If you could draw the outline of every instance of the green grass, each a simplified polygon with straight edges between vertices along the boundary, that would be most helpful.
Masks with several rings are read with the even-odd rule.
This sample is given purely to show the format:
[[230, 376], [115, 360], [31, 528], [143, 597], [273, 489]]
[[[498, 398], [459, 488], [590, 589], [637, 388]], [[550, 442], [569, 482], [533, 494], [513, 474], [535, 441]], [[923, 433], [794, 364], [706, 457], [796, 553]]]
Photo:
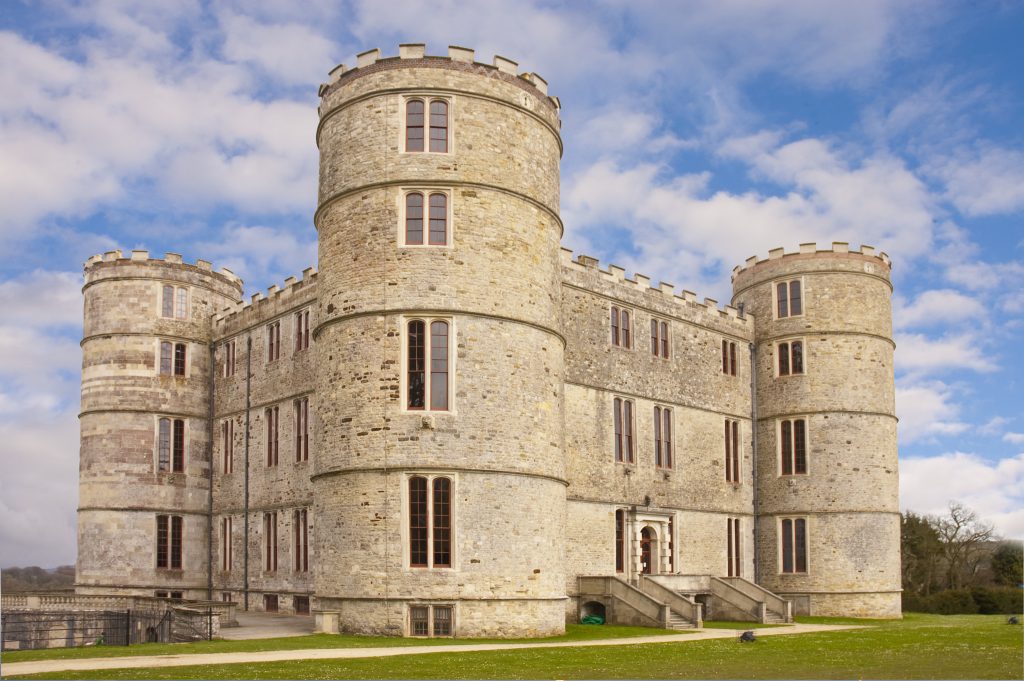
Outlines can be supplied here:
[[2, 661], [9, 663], [43, 660], [77, 659], [111, 657], [166, 655], [336, 648], [393, 647], [428, 645], [440, 646], [479, 643], [582, 641], [611, 638], [677, 634], [682, 632], [641, 627], [602, 625], [577, 625], [567, 625], [565, 635], [553, 637], [525, 639], [432, 639], [319, 634], [304, 636], [233, 641], [221, 640], [169, 644], [153, 643], [128, 646], [109, 646], [47, 649], [2, 652]]
[[[62, 672], [23, 678], [168, 679], [197, 678], [313, 679], [328, 678], [380, 679], [478, 678], [483, 679], [530, 678], [580, 678], [837, 679], [924, 679], [1021, 679], [1024, 653], [1024, 627], [1006, 625], [1004, 616], [949, 616], [909, 614], [903, 621], [874, 621], [869, 629], [761, 638], [753, 644], [740, 644], [734, 639], [619, 646], [414, 655], [384, 658], [131, 669], [74, 673]], [[814, 618], [813, 622], [838, 623]]]

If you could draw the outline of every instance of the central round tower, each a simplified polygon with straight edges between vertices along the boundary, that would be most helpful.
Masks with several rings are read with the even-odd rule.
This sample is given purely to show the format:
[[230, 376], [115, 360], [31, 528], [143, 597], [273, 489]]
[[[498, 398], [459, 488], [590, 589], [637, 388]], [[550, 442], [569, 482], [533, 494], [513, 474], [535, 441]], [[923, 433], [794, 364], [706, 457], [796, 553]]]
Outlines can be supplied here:
[[319, 609], [337, 613], [341, 630], [363, 633], [438, 636], [544, 636], [565, 631], [563, 399], [564, 348], [559, 302], [559, 163], [561, 148], [557, 100], [546, 95], [546, 83], [534, 74], [517, 74], [515, 63], [496, 56], [493, 66], [473, 62], [473, 51], [452, 47], [448, 57], [425, 57], [423, 45], [402, 45], [399, 57], [382, 59], [377, 49], [360, 55], [356, 69], [337, 68], [321, 91], [319, 206], [315, 220], [319, 233], [318, 411], [314, 434], [319, 452], [314, 473], [317, 564], [315, 578]]

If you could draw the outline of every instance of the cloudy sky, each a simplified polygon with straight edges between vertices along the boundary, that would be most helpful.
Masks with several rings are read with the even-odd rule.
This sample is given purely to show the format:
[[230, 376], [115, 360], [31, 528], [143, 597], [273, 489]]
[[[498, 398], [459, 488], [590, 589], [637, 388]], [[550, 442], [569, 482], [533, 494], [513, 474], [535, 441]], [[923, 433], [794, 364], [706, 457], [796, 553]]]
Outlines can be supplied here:
[[562, 208], [566, 246], [719, 300], [729, 300], [729, 272], [748, 256], [809, 241], [867, 243], [888, 252], [894, 261], [897, 380], [903, 508], [938, 513], [954, 498], [976, 509], [1006, 536], [1024, 537], [1024, 370], [1018, 356], [1024, 344], [1024, 40], [1024, 5], [1008, 2], [718, 0], [599, 2], [309, 1], [0, 0], [0, 401], [0, 565], [67, 564], [74, 560], [81, 318], [81, 264], [89, 255], [113, 248], [181, 252], [189, 262], [202, 257], [241, 273], [251, 294], [315, 264], [316, 88], [332, 67], [373, 46], [392, 56], [401, 42], [427, 42], [429, 54], [445, 55], [449, 43], [475, 48], [481, 62], [499, 53], [542, 75], [563, 104]]

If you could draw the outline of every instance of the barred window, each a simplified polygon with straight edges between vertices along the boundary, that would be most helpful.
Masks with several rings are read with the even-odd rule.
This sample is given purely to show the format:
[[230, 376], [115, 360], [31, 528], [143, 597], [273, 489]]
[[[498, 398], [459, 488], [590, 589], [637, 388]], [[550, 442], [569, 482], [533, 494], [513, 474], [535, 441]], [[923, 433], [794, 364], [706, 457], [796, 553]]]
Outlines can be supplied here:
[[419, 637], [453, 637], [454, 627], [453, 605], [445, 605], [410, 604], [409, 609], [409, 630], [410, 636]]

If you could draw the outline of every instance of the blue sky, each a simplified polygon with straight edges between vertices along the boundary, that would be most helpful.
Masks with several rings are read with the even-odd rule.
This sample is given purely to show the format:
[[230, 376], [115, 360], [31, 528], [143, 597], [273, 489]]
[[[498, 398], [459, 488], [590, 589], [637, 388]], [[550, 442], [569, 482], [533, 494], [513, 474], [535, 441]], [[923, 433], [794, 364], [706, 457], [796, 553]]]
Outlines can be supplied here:
[[726, 302], [731, 267], [780, 245], [792, 251], [800, 242], [870, 244], [891, 254], [894, 267], [902, 505], [919, 512], [940, 513], [953, 498], [968, 504], [1007, 536], [1024, 537], [1024, 372], [1017, 357], [1024, 343], [1024, 40], [1024, 4], [908, 1], [726, 0], [599, 2], [354, 2], [69, 0], [3, 1], [0, 10], [0, 332], [0, 564], [57, 564], [74, 561], [81, 319], [81, 264], [89, 255], [113, 248], [181, 252], [188, 261], [207, 258], [242, 275], [251, 294], [315, 264], [316, 89], [336, 63], [354, 64], [354, 54], [377, 46], [390, 57], [401, 42], [427, 42], [429, 54], [444, 55], [449, 44], [473, 47], [480, 62], [501, 54], [542, 75], [563, 104], [562, 214], [566, 224], [564, 246]]

